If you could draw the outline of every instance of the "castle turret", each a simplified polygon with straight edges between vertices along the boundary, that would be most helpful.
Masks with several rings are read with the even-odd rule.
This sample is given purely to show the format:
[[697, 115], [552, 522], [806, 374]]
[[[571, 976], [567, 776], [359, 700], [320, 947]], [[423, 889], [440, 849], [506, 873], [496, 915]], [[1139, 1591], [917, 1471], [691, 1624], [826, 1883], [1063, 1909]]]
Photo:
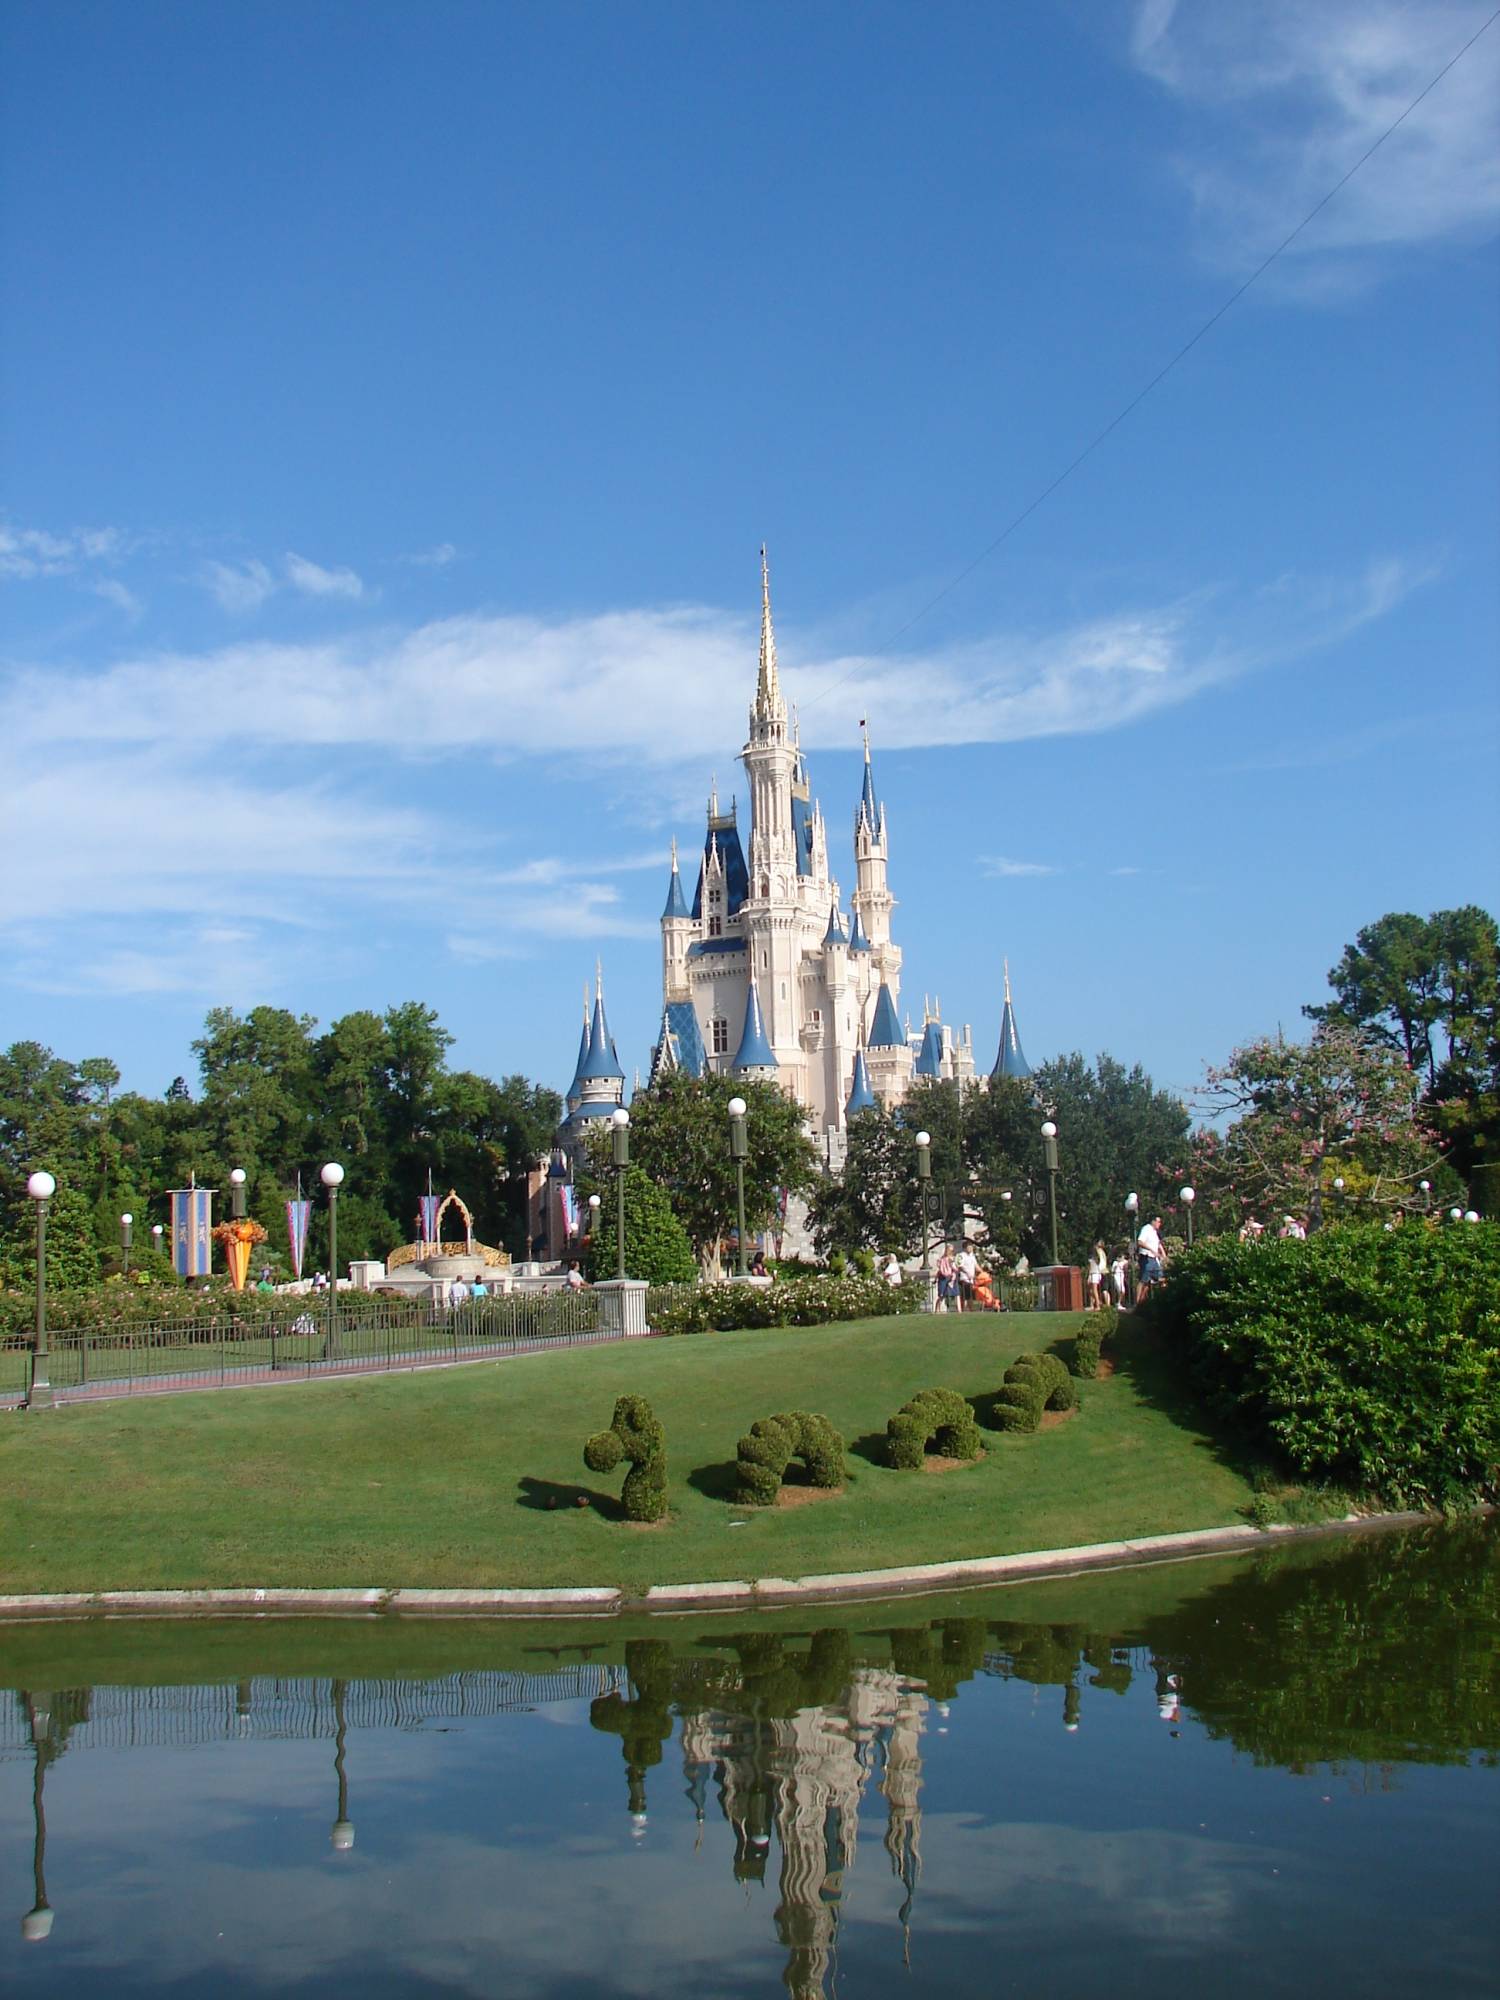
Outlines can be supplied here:
[[860, 1047], [856, 1049], [851, 1086], [846, 1105], [846, 1116], [851, 1118], [859, 1112], [877, 1109], [877, 1101], [871, 1088], [864, 1050]]
[[895, 1000], [889, 984], [882, 982], [876, 1000], [866, 1047], [871, 1084], [878, 1098], [888, 1107], [901, 1101], [912, 1076], [912, 1052], [896, 1012]]
[[1004, 963], [1004, 998], [999, 1047], [991, 1075], [992, 1080], [1005, 1077], [1020, 1079], [1028, 1078], [1031, 1073], [1020, 1044], [1012, 1002], [1007, 959]]
[[929, 1010], [924, 998], [924, 1025], [920, 1048], [913, 1067], [913, 1075], [933, 1080], [941, 1080], [945, 1070], [945, 1044], [942, 1026], [936, 1010]]
[[764, 1024], [756, 983], [753, 977], [749, 983], [743, 1031], [734, 1064], [734, 1074], [772, 1082], [777, 1076], [777, 1063]]
[[686, 999], [688, 992], [687, 956], [697, 928], [686, 901], [679, 871], [677, 845], [674, 836], [671, 846], [671, 869], [668, 893], [661, 919], [664, 999], [671, 1001]]
[[855, 818], [855, 847], [857, 886], [852, 901], [872, 948], [878, 952], [890, 943], [890, 916], [895, 904], [887, 883], [888, 845], [885, 811], [876, 794], [867, 733], [864, 742], [864, 769], [860, 803]]

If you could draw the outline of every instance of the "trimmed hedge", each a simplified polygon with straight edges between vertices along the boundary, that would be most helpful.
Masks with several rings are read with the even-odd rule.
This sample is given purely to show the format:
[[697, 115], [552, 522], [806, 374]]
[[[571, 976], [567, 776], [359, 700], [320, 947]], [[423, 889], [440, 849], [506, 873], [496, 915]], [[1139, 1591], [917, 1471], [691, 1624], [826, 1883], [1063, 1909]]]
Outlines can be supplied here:
[[1178, 1260], [1167, 1285], [1149, 1301], [1148, 1318], [1177, 1350], [1212, 1411], [1299, 1474], [1397, 1502], [1446, 1505], [1500, 1497], [1500, 1228], [1492, 1224], [1429, 1226], [1410, 1220], [1395, 1229], [1341, 1224], [1303, 1241], [1214, 1239]]
[[584, 1462], [592, 1473], [609, 1473], [624, 1459], [630, 1460], [630, 1469], [625, 1478], [621, 1498], [626, 1515], [632, 1521], [645, 1522], [662, 1520], [667, 1512], [667, 1466], [664, 1429], [645, 1398], [625, 1394], [617, 1400], [610, 1428], [590, 1436], [583, 1449]]
[[648, 1319], [654, 1333], [673, 1335], [770, 1327], [811, 1326], [920, 1311], [924, 1299], [921, 1281], [907, 1278], [898, 1288], [872, 1278], [822, 1276], [768, 1284], [724, 1283], [671, 1289], [648, 1299]]
[[1039, 1355], [1023, 1354], [1005, 1371], [1004, 1383], [996, 1398], [995, 1417], [1000, 1429], [1029, 1432], [1037, 1430], [1044, 1410], [1068, 1410], [1077, 1406], [1079, 1398], [1068, 1370], [1056, 1355], [1048, 1353]]
[[1112, 1305], [1101, 1307], [1088, 1317], [1075, 1336], [1070, 1367], [1074, 1377], [1083, 1380], [1094, 1380], [1097, 1374], [1103, 1342], [1116, 1332], [1118, 1321], [1118, 1309]]
[[789, 1463], [799, 1457], [806, 1464], [809, 1485], [834, 1489], [844, 1481], [844, 1440], [825, 1416], [796, 1411], [757, 1420], [737, 1445], [737, 1504], [768, 1506], [773, 1504]]
[[900, 1469], [920, 1469], [929, 1448], [938, 1455], [967, 1460], [977, 1459], [982, 1453], [982, 1441], [971, 1403], [951, 1389], [933, 1388], [919, 1392], [887, 1421], [887, 1455], [890, 1466]]

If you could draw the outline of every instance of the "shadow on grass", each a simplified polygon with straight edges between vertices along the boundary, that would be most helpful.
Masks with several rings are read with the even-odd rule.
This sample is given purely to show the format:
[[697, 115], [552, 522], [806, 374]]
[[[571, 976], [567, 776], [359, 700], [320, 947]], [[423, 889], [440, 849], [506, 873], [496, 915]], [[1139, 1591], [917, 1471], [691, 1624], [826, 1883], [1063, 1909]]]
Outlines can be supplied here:
[[879, 1468], [890, 1469], [887, 1455], [888, 1435], [885, 1430], [869, 1433], [849, 1441], [846, 1449], [849, 1454], [858, 1457]]
[[571, 1511], [579, 1507], [580, 1497], [604, 1519], [623, 1521], [626, 1517], [623, 1506], [617, 1497], [598, 1490], [575, 1484], [540, 1479], [524, 1474], [518, 1482], [519, 1495], [516, 1505], [542, 1511]]
[[[1104, 1360], [1113, 1362], [1116, 1374], [1128, 1381], [1140, 1400], [1167, 1416], [1177, 1428], [1200, 1443], [1220, 1464], [1248, 1482], [1265, 1469], [1265, 1456], [1234, 1431], [1216, 1421], [1204, 1406], [1186, 1370], [1147, 1314], [1121, 1314], [1116, 1333], [1105, 1343]], [[1063, 1343], [1065, 1361], [1071, 1357], [1071, 1344]]]
[[706, 1497], [730, 1505], [737, 1504], [735, 1498], [738, 1486], [737, 1459], [708, 1464], [694, 1469], [687, 1475], [687, 1485]]
[[983, 1430], [999, 1432], [1002, 1428], [997, 1412], [999, 1407], [999, 1387], [969, 1395], [967, 1399], [974, 1410], [977, 1423]]

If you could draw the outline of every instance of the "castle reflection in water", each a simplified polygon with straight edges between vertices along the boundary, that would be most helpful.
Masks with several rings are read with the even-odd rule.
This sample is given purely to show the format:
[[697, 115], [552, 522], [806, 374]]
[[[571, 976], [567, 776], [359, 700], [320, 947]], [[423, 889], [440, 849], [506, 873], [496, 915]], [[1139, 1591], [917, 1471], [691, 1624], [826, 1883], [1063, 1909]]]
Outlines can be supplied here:
[[1076, 1629], [1018, 1628], [1007, 1647], [1003, 1628], [962, 1619], [881, 1635], [890, 1664], [855, 1660], [847, 1632], [825, 1630], [799, 1642], [759, 1633], [737, 1637], [707, 1653], [679, 1652], [663, 1640], [628, 1641], [623, 1665], [573, 1664], [542, 1672], [467, 1672], [426, 1680], [271, 1678], [201, 1686], [102, 1686], [53, 1692], [19, 1691], [0, 1710], [0, 1762], [27, 1758], [32, 1765], [34, 1903], [20, 1924], [25, 1938], [41, 1941], [55, 1920], [46, 1885], [46, 1771], [65, 1753], [189, 1748], [228, 1741], [327, 1741], [331, 1746], [331, 1844], [337, 1853], [353, 1848], [351, 1734], [467, 1722], [586, 1700], [594, 1729], [620, 1739], [625, 1781], [623, 1803], [633, 1835], [644, 1836], [651, 1804], [647, 1789], [664, 1783], [674, 1740], [701, 1847], [714, 1804], [732, 1835], [732, 1872], [737, 1881], [776, 1884], [775, 1931], [787, 1954], [783, 1983], [804, 2000], [823, 1994], [834, 1956], [847, 1875], [855, 1863], [862, 1813], [883, 1808], [883, 1844], [908, 1952], [920, 1876], [924, 1735], [960, 1682], [979, 1672], [1054, 1683], [1062, 1687], [1061, 1722], [1076, 1727], [1078, 1667], [1093, 1660], [1095, 1684], [1125, 1688], [1132, 1670], [1122, 1650], [1092, 1647]]

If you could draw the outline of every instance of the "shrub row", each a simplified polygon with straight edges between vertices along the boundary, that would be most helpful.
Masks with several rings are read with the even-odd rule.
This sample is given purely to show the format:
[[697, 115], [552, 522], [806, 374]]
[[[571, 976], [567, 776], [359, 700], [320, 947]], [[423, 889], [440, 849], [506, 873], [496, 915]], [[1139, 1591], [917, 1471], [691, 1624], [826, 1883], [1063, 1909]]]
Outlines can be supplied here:
[[1118, 1320], [1117, 1308], [1112, 1305], [1102, 1307], [1087, 1317], [1075, 1336], [1071, 1366], [1071, 1373], [1080, 1380], [1094, 1380], [1097, 1374], [1103, 1342], [1115, 1333]]
[[1149, 1304], [1148, 1315], [1178, 1352], [1211, 1410], [1299, 1474], [1403, 1503], [1450, 1504], [1500, 1496], [1500, 1229], [1490, 1224], [1437, 1230], [1410, 1224], [1394, 1229], [1343, 1225], [1308, 1239], [1245, 1244], [1218, 1238], [1179, 1258], [1169, 1283]]
[[898, 1288], [876, 1279], [825, 1276], [771, 1284], [725, 1283], [667, 1290], [648, 1299], [648, 1316], [654, 1332], [672, 1335], [769, 1327], [808, 1326], [919, 1311], [923, 1301], [921, 1281], [909, 1278]]

